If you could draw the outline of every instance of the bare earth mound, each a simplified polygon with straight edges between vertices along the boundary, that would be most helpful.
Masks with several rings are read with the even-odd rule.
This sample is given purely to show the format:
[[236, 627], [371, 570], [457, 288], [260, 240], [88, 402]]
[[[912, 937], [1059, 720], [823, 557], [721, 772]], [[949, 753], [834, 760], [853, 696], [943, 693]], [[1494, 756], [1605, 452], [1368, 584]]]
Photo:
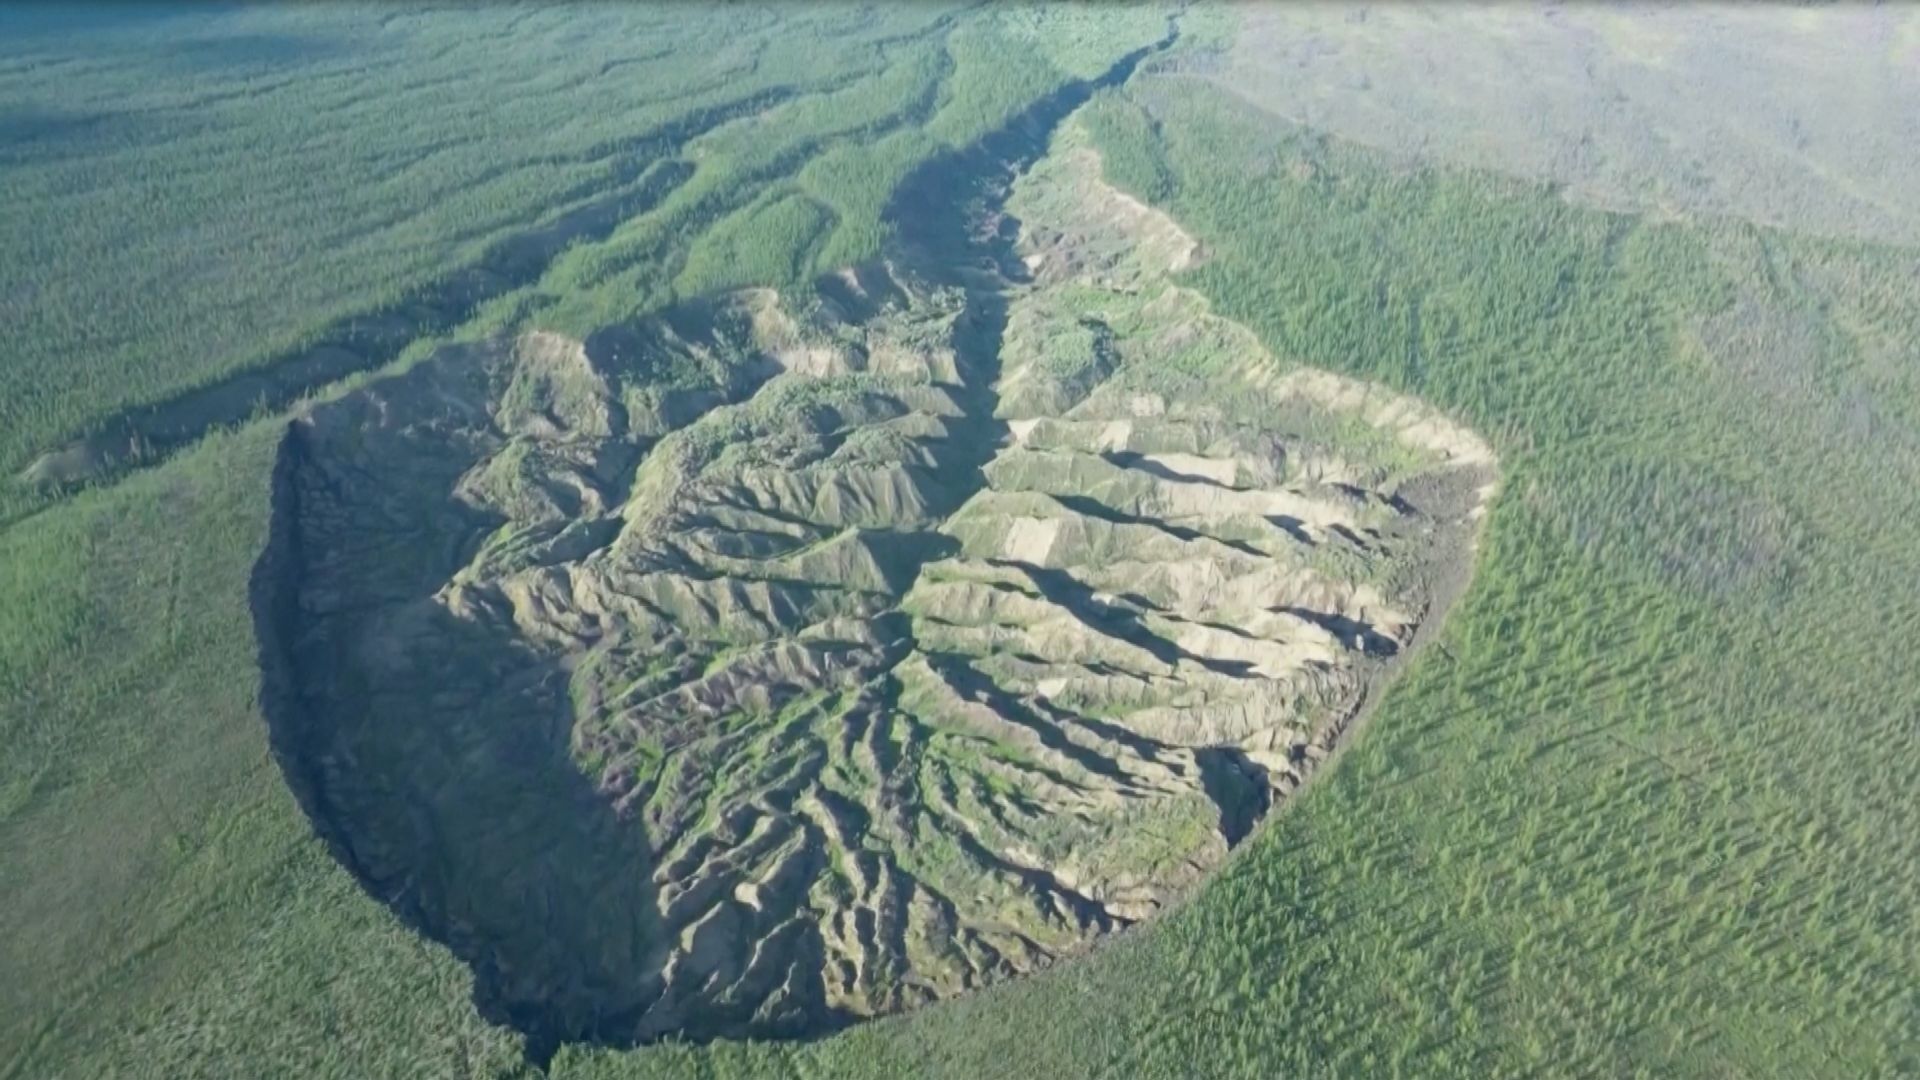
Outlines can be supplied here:
[[296, 422], [279, 463], [274, 539], [257, 576], [270, 714], [287, 774], [322, 832], [371, 890], [475, 965], [482, 1007], [547, 1039], [800, 1035], [953, 995], [1072, 954], [1177, 900], [1328, 754], [1377, 681], [1439, 615], [1463, 574], [1494, 471], [1486, 444], [1418, 403], [1320, 373], [1285, 369], [1166, 276], [1197, 257], [1175, 224], [1099, 182], [1097, 161], [1070, 136], [1006, 203], [1027, 218], [975, 221], [982, 246], [1018, 244], [1012, 270], [923, 279], [914, 252], [824, 284], [822, 300], [799, 310], [769, 292], [737, 293], [577, 342], [545, 334], [452, 349]]

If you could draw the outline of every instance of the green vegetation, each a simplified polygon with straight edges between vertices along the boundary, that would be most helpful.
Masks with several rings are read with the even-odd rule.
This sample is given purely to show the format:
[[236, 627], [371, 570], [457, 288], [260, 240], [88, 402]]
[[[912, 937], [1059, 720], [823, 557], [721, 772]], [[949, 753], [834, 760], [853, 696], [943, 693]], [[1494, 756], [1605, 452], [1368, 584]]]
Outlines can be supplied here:
[[[1183, 280], [1282, 357], [1416, 393], [1490, 437], [1504, 472], [1471, 591], [1341, 760], [1182, 909], [1082, 962], [814, 1043], [561, 1049], [555, 1076], [1000, 1075], [1115, 1076], [1910, 1075], [1920, 1071], [1920, 804], [1911, 796], [1920, 692], [1905, 646], [1920, 618], [1920, 310], [1912, 250], [1747, 224], [1583, 209], [1546, 185], [1417, 164], [1275, 120], [1198, 76], [1211, 58], [1192, 49], [1080, 113], [1112, 181], [1170, 212], [1206, 251]], [[543, 326], [586, 333], [723, 284], [795, 285], [883, 250], [887, 199], [913, 168], [1164, 31], [1163, 12], [1039, 8], [964, 16], [903, 4], [871, 20], [848, 9], [481, 8], [454, 13], [299, 9], [187, 10], [77, 37], [18, 21], [0, 49], [0, 169], [13, 212], [0, 218], [0, 517], [0, 1075], [529, 1075], [518, 1036], [477, 1017], [470, 971], [366, 896], [317, 841], [266, 750], [246, 579], [262, 543], [278, 418], [212, 434], [163, 464], [77, 495], [26, 492], [9, 481], [35, 454], [120, 412], [273, 360], [352, 315], [390, 307], [530, 227], [638, 189], [652, 163], [684, 160], [692, 173], [485, 306], [462, 332]]]
[[826, 209], [802, 194], [787, 191], [769, 200], [762, 200], [729, 217], [705, 235], [690, 256], [676, 283], [678, 292], [694, 295], [769, 281], [785, 284], [806, 278], [812, 265], [811, 252], [818, 246], [831, 223]]
[[814, 267], [822, 272], [864, 262], [878, 255], [888, 234], [882, 217], [888, 198], [911, 169], [934, 155], [942, 146], [917, 126], [894, 132], [876, 141], [842, 145], [816, 157], [799, 173], [799, 182], [810, 195], [836, 208], [837, 222], [833, 233], [814, 258]]

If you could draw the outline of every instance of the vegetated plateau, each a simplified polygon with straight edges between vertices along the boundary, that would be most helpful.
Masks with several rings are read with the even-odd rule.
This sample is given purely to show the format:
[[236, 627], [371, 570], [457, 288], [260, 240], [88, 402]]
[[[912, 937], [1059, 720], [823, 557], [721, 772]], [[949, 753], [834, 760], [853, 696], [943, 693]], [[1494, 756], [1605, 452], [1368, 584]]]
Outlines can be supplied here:
[[[0, 306], [22, 331], [0, 362], [0, 731], [0, 1075], [1281, 1075], [1904, 1074], [1920, 1067], [1912, 765], [1920, 687], [1889, 649], [1917, 613], [1920, 307], [1898, 119], [1837, 142], [1819, 125], [1860, 88], [1819, 62], [1836, 41], [1879, 75], [1870, 116], [1904, 117], [1917, 20], [1887, 10], [1472, 13], [1317, 8], [538, 8], [197, 8], [3, 12], [0, 166], [25, 213], [0, 220]], [[1565, 57], [1536, 124], [1502, 120], [1504, 71]], [[1677, 79], [1720, 108], [1659, 109]]]

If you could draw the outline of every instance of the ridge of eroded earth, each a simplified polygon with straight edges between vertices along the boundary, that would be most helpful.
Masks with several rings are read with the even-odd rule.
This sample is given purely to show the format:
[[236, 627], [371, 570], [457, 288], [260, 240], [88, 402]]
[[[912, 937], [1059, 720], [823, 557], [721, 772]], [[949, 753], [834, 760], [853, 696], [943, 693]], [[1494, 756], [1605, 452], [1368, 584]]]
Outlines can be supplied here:
[[943, 273], [908, 239], [890, 262], [845, 272], [802, 306], [765, 291], [735, 292], [576, 341], [546, 334], [457, 346], [295, 421], [277, 467], [275, 533], [256, 578], [275, 747], [310, 816], [366, 887], [474, 965], [482, 1008], [547, 1040], [804, 1034], [968, 991], [1073, 954], [1178, 900], [1327, 756], [1376, 683], [1438, 619], [1464, 576], [1495, 470], [1487, 444], [1420, 403], [1324, 373], [1284, 367], [1168, 276], [1200, 255], [1173, 222], [1102, 183], [1097, 159], [1070, 127], [1047, 159], [966, 221], [987, 259]]

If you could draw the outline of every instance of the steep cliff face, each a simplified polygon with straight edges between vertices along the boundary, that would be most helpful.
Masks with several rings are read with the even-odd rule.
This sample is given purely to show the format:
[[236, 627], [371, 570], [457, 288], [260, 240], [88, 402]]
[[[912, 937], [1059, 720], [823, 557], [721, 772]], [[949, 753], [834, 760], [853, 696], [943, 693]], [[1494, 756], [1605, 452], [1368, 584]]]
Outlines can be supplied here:
[[578, 341], [542, 334], [453, 348], [296, 421], [276, 469], [274, 532], [254, 582], [269, 714], [283, 768], [319, 831], [370, 891], [474, 965], [481, 1007], [547, 1045], [558, 1039], [801, 1035], [961, 993], [1071, 955], [1180, 898], [1330, 753], [1375, 684], [1439, 617], [1466, 565], [1494, 467], [1485, 443], [1416, 402], [1279, 363], [1168, 277], [1199, 257], [1176, 225], [1101, 183], [1096, 160], [1071, 136], [1015, 186], [1040, 143], [1023, 127], [1011, 157], [918, 190], [895, 260], [836, 275], [804, 306], [760, 290], [724, 295]]

